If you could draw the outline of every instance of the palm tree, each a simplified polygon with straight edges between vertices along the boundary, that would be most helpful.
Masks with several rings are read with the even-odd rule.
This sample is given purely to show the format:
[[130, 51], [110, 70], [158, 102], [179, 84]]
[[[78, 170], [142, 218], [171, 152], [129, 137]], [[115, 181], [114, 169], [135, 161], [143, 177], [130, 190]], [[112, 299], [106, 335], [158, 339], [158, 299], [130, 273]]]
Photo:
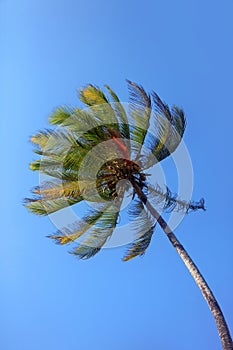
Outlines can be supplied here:
[[48, 215], [69, 206], [80, 203], [86, 199], [94, 204], [82, 220], [49, 236], [59, 244], [73, 243], [74, 247], [71, 253], [82, 259], [90, 258], [100, 251], [117, 226], [123, 199], [128, 194], [131, 186], [133, 190], [131, 201], [128, 212], [129, 218], [134, 220], [136, 238], [130, 245], [123, 259], [125, 261], [144, 254], [150, 243], [157, 223], [158, 223], [184, 262], [206, 300], [215, 319], [224, 350], [232, 350], [232, 342], [230, 333], [221, 310], [214, 296], [200, 272], [186, 251], [161, 215], [162, 210], [171, 211], [175, 210], [187, 212], [201, 209], [205, 210], [203, 198], [199, 202], [185, 201], [177, 197], [167, 188], [152, 184], [148, 180], [149, 175], [145, 171], [168, 156], [176, 150], [182, 138], [186, 124], [186, 120], [183, 110], [174, 105], [171, 110], [160, 98], [155, 92], [147, 94], [143, 87], [127, 80], [130, 95], [129, 110], [128, 114], [114, 91], [107, 84], [108, 96], [97, 86], [88, 85], [79, 91], [79, 98], [85, 105], [87, 109], [60, 107], [53, 112], [49, 118], [50, 124], [60, 126], [55, 130], [51, 129], [39, 132], [30, 138], [36, 147], [35, 152], [41, 155], [41, 159], [33, 161], [30, 165], [31, 170], [36, 170], [43, 174], [48, 175], [49, 179], [33, 189], [33, 197], [25, 199], [25, 206], [35, 214]]

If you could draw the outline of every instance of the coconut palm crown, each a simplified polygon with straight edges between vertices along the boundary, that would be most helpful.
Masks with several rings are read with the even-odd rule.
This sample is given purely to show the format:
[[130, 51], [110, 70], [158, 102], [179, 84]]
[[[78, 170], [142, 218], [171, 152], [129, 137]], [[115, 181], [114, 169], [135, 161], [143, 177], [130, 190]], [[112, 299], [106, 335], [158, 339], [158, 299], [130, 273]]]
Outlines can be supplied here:
[[107, 84], [108, 96], [97, 86], [89, 85], [79, 90], [79, 99], [85, 104], [85, 108], [75, 108], [59, 107], [51, 115], [49, 119], [50, 123], [58, 128], [41, 131], [31, 137], [31, 141], [36, 146], [34, 150], [41, 158], [32, 162], [29, 167], [47, 177], [40, 184], [32, 190], [33, 197], [25, 199], [25, 206], [35, 214], [47, 215], [79, 203], [92, 203], [87, 212], [82, 219], [69, 226], [61, 229], [49, 236], [57, 243], [63, 245], [71, 242], [74, 246], [72, 253], [83, 260], [95, 255], [105, 244], [112, 235], [118, 223], [124, 197], [131, 195], [131, 201], [128, 207], [129, 219], [133, 219], [135, 238], [128, 248], [123, 260], [125, 261], [144, 254], [149, 245], [157, 222], [185, 264], [207, 302], [215, 320], [224, 350], [233, 350], [232, 338], [222, 311], [210, 288], [197, 267], [185, 249], [161, 215], [162, 210], [172, 211], [176, 210], [186, 212], [201, 209], [205, 210], [203, 198], [199, 202], [185, 201], [173, 194], [167, 187], [163, 188], [157, 184], [150, 184], [149, 179], [148, 169], [164, 159], [176, 150], [183, 136], [186, 124], [183, 110], [174, 105], [171, 109], [160, 98], [155, 92], [147, 94], [143, 87], [127, 80], [130, 98], [128, 111], [114, 92]]
[[35, 151], [41, 158], [30, 163], [30, 169], [47, 175], [48, 179], [32, 190], [33, 198], [25, 198], [25, 205], [31, 212], [41, 215], [51, 214], [64, 208], [81, 202], [85, 200], [95, 203], [95, 207], [88, 211], [81, 221], [74, 224], [70, 227], [65, 227], [49, 237], [53, 239], [59, 244], [73, 243], [74, 247], [71, 252], [82, 259], [90, 258], [97, 253], [111, 236], [118, 222], [120, 210], [124, 196], [132, 185], [132, 199], [128, 210], [129, 218], [134, 220], [135, 234], [135, 239], [130, 245], [123, 260], [128, 260], [136, 256], [144, 254], [150, 243], [157, 221], [148, 210], [142, 195], [162, 210], [172, 211], [177, 210], [186, 212], [199, 209], [205, 209], [203, 198], [198, 202], [189, 202], [177, 198], [167, 187], [163, 188], [156, 184], [149, 184], [147, 169], [169, 156], [178, 146], [182, 138], [186, 124], [184, 111], [175, 105], [170, 109], [154, 91], [150, 95], [139, 85], [127, 80], [130, 98], [129, 103], [129, 111], [125, 110], [116, 93], [106, 84], [107, 95], [98, 87], [89, 84], [79, 90], [79, 99], [84, 103], [85, 108], [77, 108], [59, 107], [50, 115], [49, 123], [59, 128], [41, 131], [31, 137], [31, 141], [36, 146]]

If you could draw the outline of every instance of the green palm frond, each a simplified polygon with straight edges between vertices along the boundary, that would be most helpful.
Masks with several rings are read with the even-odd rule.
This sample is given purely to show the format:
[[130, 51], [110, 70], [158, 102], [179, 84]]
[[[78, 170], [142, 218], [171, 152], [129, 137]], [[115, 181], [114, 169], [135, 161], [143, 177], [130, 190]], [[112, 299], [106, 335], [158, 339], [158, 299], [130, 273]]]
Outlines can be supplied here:
[[138, 235], [138, 237], [131, 245], [126, 254], [123, 258], [123, 261], [127, 261], [137, 256], [141, 256], [144, 255], [151, 241], [153, 233], [154, 233], [155, 226], [152, 226], [152, 227], [148, 229], [148, 231], [141, 235]]
[[156, 113], [164, 117], [170, 121], [171, 123], [173, 119], [173, 118], [170, 111], [169, 107], [166, 103], [162, 101], [158, 94], [154, 91], [152, 92], [153, 106], [153, 107]]
[[99, 218], [92, 227], [88, 230], [86, 235], [82, 242], [78, 244], [78, 245], [71, 253], [75, 255], [81, 259], [85, 259], [89, 258], [93, 256], [103, 247], [106, 242], [111, 236], [113, 232], [116, 227], [122, 200], [118, 202], [117, 208], [114, 206], [108, 206], [105, 210], [101, 212], [101, 216]]
[[145, 252], [149, 245], [153, 234], [155, 229], [156, 223], [154, 219], [149, 216], [144, 207], [143, 203], [139, 200], [134, 200], [129, 210], [129, 213], [132, 217], [134, 221], [133, 222], [135, 228], [136, 234], [136, 238], [129, 246], [128, 250], [123, 258], [123, 261], [127, 261], [137, 256], [141, 256], [145, 254]]
[[47, 130], [45, 131], [41, 131], [36, 134], [31, 136], [30, 141], [37, 147], [42, 150], [45, 149], [47, 142], [48, 144], [49, 139], [52, 134], [53, 131], [51, 130]]
[[185, 117], [183, 110], [175, 106], [174, 105], [171, 112], [167, 104], [163, 102], [157, 94], [154, 92], [152, 93], [153, 103], [153, 132], [149, 138], [150, 148], [152, 152], [157, 159], [158, 162], [164, 159], [176, 150], [182, 138], [185, 128], [186, 124]]
[[[113, 100], [115, 103], [112, 104], [112, 108], [113, 108], [117, 117], [119, 125], [120, 133], [123, 138], [127, 140], [130, 140], [130, 130], [129, 126], [128, 119], [126, 112], [119, 99], [115, 92], [108, 86], [110, 85], [105, 85], [111, 95]], [[129, 148], [129, 152], [130, 154], [130, 150]]]
[[180, 137], [184, 137], [183, 136], [185, 130], [186, 124], [186, 120], [185, 115], [183, 109], [178, 107], [175, 105], [173, 105], [172, 109], [172, 113], [174, 125], [176, 129], [176, 130], [180, 136]]
[[103, 208], [102, 207], [102, 211], [93, 210], [80, 221], [82, 222], [77, 222], [72, 225], [69, 228], [65, 227], [60, 230], [58, 230], [56, 234], [49, 235], [48, 238], [51, 238], [55, 240], [57, 244], [61, 244], [61, 245], [73, 242], [83, 235], [89, 229], [102, 217], [103, 213], [103, 209], [106, 210], [107, 206]]
[[63, 124], [64, 122], [72, 116], [76, 109], [65, 106], [61, 106], [59, 107], [53, 111], [54, 112], [50, 115], [49, 120], [50, 124], [59, 125]]
[[[60, 178], [61, 174], [62, 174], [63, 170], [61, 159], [57, 156], [53, 156], [52, 158], [50, 157], [44, 157], [40, 159], [34, 161], [30, 163], [30, 169], [34, 171], [40, 171], [43, 173], [56, 177]], [[58, 174], [58, 176], [55, 175]]]
[[[105, 135], [108, 131], [114, 139], [118, 138], [120, 139], [124, 149], [124, 156], [128, 157], [129, 151], [126, 144], [125, 140], [129, 135], [129, 131], [128, 122], [123, 108], [118, 101], [117, 108], [112, 105], [101, 89], [90, 84], [80, 90], [79, 97], [81, 101], [89, 107], [89, 111], [91, 118], [97, 121], [106, 127]], [[116, 94], [108, 87], [109, 90], [112, 97], [118, 99]]]
[[57, 116], [53, 117], [53, 114], [51, 115], [49, 120], [51, 124], [58, 124], [64, 127], [72, 133], [74, 133], [77, 137], [82, 135], [83, 133], [84, 132], [94, 128], [98, 126], [98, 122], [97, 121], [91, 114], [89, 110], [86, 110], [81, 108], [75, 107], [77, 108], [70, 109], [70, 113], [69, 116], [62, 118], [58, 119]]
[[59, 156], [64, 153], [64, 150], [68, 150], [71, 146], [76, 144], [76, 139], [73, 134], [65, 130], [59, 129], [61, 130], [52, 130], [48, 129], [44, 131], [41, 131], [31, 137], [31, 141], [36, 147], [36, 152], [38, 149], [42, 151], [44, 155], [59, 155]]
[[[40, 171], [40, 173], [42, 173], [54, 178], [59, 179], [67, 179], [71, 181], [77, 181], [78, 173], [78, 172], [75, 168], [75, 166], [72, 167], [72, 156], [73, 155], [68, 153], [66, 156], [65, 154], [60, 156], [55, 154], [54, 155], [46, 156], [43, 155], [41, 158], [30, 163], [30, 169], [34, 171]], [[67, 157], [71, 157], [71, 159], [67, 159]]]
[[[63, 130], [56, 131], [48, 130], [44, 131], [32, 136], [31, 140], [39, 149], [35, 149], [34, 152], [43, 156], [40, 160], [36, 160], [30, 164], [31, 170], [39, 170], [44, 173], [50, 175], [50, 171], [54, 177], [54, 172], [58, 171], [60, 179], [60, 174], [68, 171], [77, 172], [82, 161], [90, 150], [95, 146], [102, 143], [105, 140], [110, 140], [112, 137], [111, 129], [104, 126], [99, 126], [84, 133], [83, 133], [81, 137], [77, 138], [72, 134]], [[98, 159], [103, 162], [103, 155], [95, 152], [95, 161]], [[118, 146], [116, 144], [111, 153], [117, 155], [119, 152]], [[108, 147], [103, 144], [102, 149]]]
[[145, 91], [142, 86], [136, 84], [131, 81], [127, 80], [129, 90], [130, 100], [130, 116], [133, 120], [131, 127], [131, 138], [135, 143], [132, 145], [136, 152], [135, 159], [137, 160], [140, 154], [141, 149], [145, 139], [148, 128], [149, 128], [151, 111], [151, 99], [149, 95]]
[[101, 89], [90, 84], [85, 87], [81, 88], [79, 92], [79, 98], [85, 105], [89, 107], [89, 110], [90, 116], [103, 124], [114, 124], [118, 129], [118, 121], [110, 103], [104, 93]]
[[101, 105], [109, 102], [107, 98], [101, 89], [91, 84], [89, 84], [85, 87], [80, 89], [79, 94], [79, 98], [82, 102], [88, 106]]
[[78, 203], [83, 199], [81, 195], [75, 199], [65, 198], [67, 197], [52, 199], [53, 200], [26, 198], [24, 202], [25, 207], [29, 209], [32, 213], [39, 215], [47, 215], [55, 212], [65, 208], [74, 204]]

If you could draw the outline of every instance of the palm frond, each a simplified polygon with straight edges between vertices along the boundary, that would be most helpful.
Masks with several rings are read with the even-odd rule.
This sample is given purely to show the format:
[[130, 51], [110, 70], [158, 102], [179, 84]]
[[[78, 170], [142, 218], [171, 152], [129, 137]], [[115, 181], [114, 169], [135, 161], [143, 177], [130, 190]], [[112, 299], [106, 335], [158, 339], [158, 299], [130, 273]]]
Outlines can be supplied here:
[[172, 110], [172, 112], [173, 122], [177, 132], [180, 136], [182, 139], [185, 130], [186, 124], [186, 120], [185, 115], [183, 109], [178, 107], [175, 105], [173, 105]]
[[57, 244], [61, 244], [62, 245], [73, 242], [79, 238], [99, 220], [103, 214], [103, 211], [92, 210], [89, 214], [82, 218], [81, 222], [77, 222], [72, 225], [68, 227], [65, 227], [60, 230], [57, 231], [56, 234], [49, 235], [48, 238], [51, 238], [55, 240]]
[[69, 149], [72, 145], [76, 144], [76, 139], [74, 135], [66, 130], [62, 129], [54, 130], [47, 129], [43, 131], [41, 131], [31, 137], [31, 142], [37, 147], [36, 150], [39, 148], [40, 150], [44, 152], [44, 154], [53, 155], [53, 154], [60, 155], [64, 153], [64, 150], [69, 150]]
[[111, 236], [116, 226], [122, 200], [119, 200], [117, 206], [113, 205], [109, 206], [103, 212], [99, 219], [96, 221], [94, 226], [90, 227], [82, 242], [74, 249], [71, 253], [75, 255], [81, 259], [87, 259], [93, 256], [100, 251], [100, 250], [106, 242]]
[[173, 135], [172, 136], [173, 119], [170, 111], [168, 105], [161, 100], [157, 93], [156, 94], [153, 90], [152, 94], [153, 102], [153, 108], [154, 106], [153, 112], [154, 128], [156, 132], [155, 134], [156, 136], [154, 139], [154, 144], [152, 149], [152, 153], [154, 154], [158, 162], [165, 158], [169, 154], [169, 150], [167, 149], [167, 145]]
[[69, 181], [62, 181], [54, 180], [44, 182], [41, 186], [37, 186], [32, 190], [33, 198], [26, 198], [24, 202], [25, 207], [26, 207], [32, 212], [39, 215], [47, 215], [55, 212], [72, 205], [78, 203], [83, 200], [84, 193], [80, 189], [80, 184], [76, 181], [67, 180]]
[[50, 171], [51, 172], [51, 176], [57, 177], [53, 175], [52, 176], [53, 171], [56, 172], [62, 173], [63, 168], [61, 159], [57, 156], [52, 156], [54, 157], [44, 157], [40, 159], [34, 161], [30, 163], [30, 169], [34, 171], [40, 171], [49, 175], [50, 175]]
[[161, 204], [161, 209], [162, 209], [168, 212], [177, 211], [177, 212], [190, 213], [188, 212], [199, 210], [199, 209], [206, 210], [205, 207], [204, 199], [202, 198], [198, 201], [186, 201], [178, 197], [177, 194], [171, 192], [167, 185], [164, 191], [158, 184], [156, 186], [148, 185], [147, 187], [148, 193], [148, 197], [153, 204], [157, 206]]
[[98, 127], [99, 123], [98, 122], [92, 113], [88, 109], [84, 109], [76, 107], [77, 108], [73, 109], [71, 114], [68, 118], [64, 118], [62, 122], [61, 126], [66, 128], [77, 137], [79, 137], [85, 132], [96, 127]]
[[104, 93], [100, 88], [90, 84], [80, 89], [79, 94], [79, 98], [85, 105], [89, 107], [88, 113], [95, 119], [103, 124], [115, 124], [117, 128], [118, 126], [118, 122], [114, 112], [107, 98]]
[[176, 150], [182, 138], [186, 125], [185, 118], [183, 110], [175, 106], [173, 106], [171, 111], [166, 103], [162, 101], [156, 92], [152, 92], [153, 104], [153, 123], [149, 131], [145, 142], [147, 146], [155, 157], [152, 163], [148, 162], [148, 167], [164, 159]]
[[46, 147], [46, 143], [47, 144], [49, 139], [53, 132], [52, 130], [47, 130], [45, 131], [41, 131], [36, 134], [31, 136], [30, 140], [31, 142], [42, 150]]
[[29, 209], [32, 213], [39, 215], [47, 215], [55, 212], [79, 202], [83, 199], [82, 196], [78, 196], [74, 199], [67, 198], [65, 197], [60, 198], [45, 200], [47, 199], [31, 198], [26, 198], [24, 201], [24, 206]]
[[137, 256], [141, 256], [144, 255], [151, 241], [153, 233], [154, 233], [155, 226], [152, 226], [148, 231], [138, 237], [131, 245], [126, 254], [123, 258], [123, 261], [127, 261]]
[[149, 95], [145, 91], [142, 86], [136, 84], [131, 81], [127, 80], [129, 90], [130, 110], [130, 116], [133, 120], [133, 124], [130, 131], [130, 138], [135, 142], [132, 146], [136, 152], [135, 159], [136, 160], [138, 159], [141, 149], [145, 139], [148, 128], [149, 128], [151, 111], [151, 99]]
[[[32, 189], [33, 198], [25, 198], [25, 205], [30, 211], [39, 215], [46, 215], [57, 211], [80, 202], [84, 199], [94, 202], [101, 203], [101, 197], [100, 197], [99, 193], [101, 190], [102, 183], [100, 184], [91, 182], [88, 178], [88, 176], [85, 177], [86, 181], [75, 180], [71, 180], [72, 176], [67, 175], [68, 180], [63, 179], [59, 181], [55, 179], [52, 181], [46, 181], [41, 185]], [[109, 198], [113, 200], [114, 198], [109, 196]], [[104, 202], [103, 198], [102, 202]]]
[[63, 180], [77, 181], [78, 177], [78, 171], [74, 168], [76, 167], [71, 168], [71, 165], [67, 164], [65, 163], [66, 159], [65, 154], [63, 158], [63, 156], [55, 155], [51, 155], [53, 156], [44, 156], [40, 159], [34, 161], [30, 163], [30, 169], [34, 171], [39, 171], [42, 173], [54, 178]]
[[[129, 157], [128, 154], [129, 152], [125, 143], [124, 139], [127, 132], [127, 120], [125, 120], [124, 109], [119, 106], [117, 108], [113, 108], [112, 104], [108, 100], [103, 91], [98, 87], [94, 86], [90, 84], [80, 90], [79, 96], [81, 101], [86, 104], [89, 108], [88, 112], [91, 117], [98, 122], [100, 127], [105, 126], [105, 137], [107, 131], [111, 134], [111, 130], [118, 135], [111, 135], [114, 140], [116, 137], [121, 139], [121, 142], [125, 150], [123, 156]], [[124, 123], [119, 123], [118, 116], [119, 118], [119, 112], [120, 110], [121, 119]], [[117, 98], [116, 94], [110, 89], [113, 97]]]
[[[111, 104], [111, 105], [115, 112], [116, 116], [118, 120], [120, 133], [121, 133], [121, 137], [123, 137], [128, 140], [130, 140], [130, 133], [128, 120], [126, 112], [119, 99], [115, 92], [108, 86], [110, 85], [105, 85], [109, 92], [112, 97], [112, 98], [115, 103]], [[130, 149], [129, 152], [130, 154]]]
[[[95, 128], [83, 134], [81, 138], [76, 138], [74, 134], [63, 130], [53, 131], [50, 130], [42, 131], [35, 135], [31, 139], [36, 146], [39, 146], [41, 150], [36, 150], [34, 152], [43, 156], [40, 160], [36, 160], [30, 164], [31, 170], [38, 170], [49, 175], [54, 176], [60, 178], [60, 174], [67, 172], [76, 172], [76, 179], [77, 177], [77, 172], [83, 159], [92, 148], [103, 141], [104, 130], [101, 132]], [[102, 155], [95, 154], [96, 159], [103, 159]], [[58, 171], [59, 176], [53, 175]], [[109, 133], [109, 138], [111, 137]]]
[[78, 175], [77, 171], [71, 170], [65, 170], [63, 166], [54, 160], [50, 159], [46, 159], [44, 158], [42, 159], [36, 160], [30, 163], [30, 170], [36, 171], [40, 171], [40, 172], [49, 176], [49, 177], [61, 180], [77, 181]]
[[58, 125], [62, 125], [68, 118], [70, 118], [73, 113], [74, 113], [75, 110], [76, 109], [65, 106], [61, 106], [57, 108], [50, 114], [49, 120], [50, 124]]
[[167, 150], [166, 146], [168, 141], [171, 136], [172, 132], [172, 127], [170, 123], [166, 118], [156, 115], [154, 111], [152, 112], [153, 116], [153, 124], [150, 129], [147, 133], [145, 143], [146, 148], [148, 149], [150, 154], [146, 154], [146, 158], [148, 158], [145, 163], [145, 168], [148, 168], [165, 158], [164, 153], [168, 151]]
[[152, 92], [153, 106], [153, 107], [157, 114], [164, 116], [167, 119], [171, 122], [173, 121], [173, 118], [170, 111], [169, 107], [166, 103], [162, 101], [158, 94], [154, 91]]
[[129, 246], [128, 250], [123, 258], [123, 261], [127, 261], [137, 256], [141, 256], [145, 254], [145, 252], [149, 245], [156, 225], [156, 221], [151, 217], [150, 217], [148, 213], [145, 209], [143, 203], [139, 199], [135, 199], [132, 203], [129, 209], [129, 213], [132, 218], [136, 233], [136, 238]]
[[100, 105], [103, 104], [108, 103], [108, 99], [107, 98], [101, 89], [91, 84], [90, 84], [85, 87], [81, 88], [79, 92], [79, 98], [82, 102], [88, 106]]
[[58, 198], [63, 197], [76, 198], [80, 196], [81, 195], [80, 188], [80, 183], [77, 181], [60, 181], [54, 180], [56, 181], [47, 181], [40, 185], [41, 186], [36, 186], [32, 191], [32, 193], [40, 197], [38, 198], [40, 199], [44, 199], [49, 200]]
[[[98, 123], [94, 115], [89, 110], [85, 110], [77, 107], [72, 109], [70, 108], [64, 107], [60, 107], [62, 108], [59, 108], [50, 116], [49, 121], [52, 124], [59, 124], [63, 127], [64, 127], [66, 131], [70, 132], [75, 138], [78, 138], [82, 136], [84, 132], [88, 132], [91, 129], [97, 128], [99, 124]], [[64, 130], [63, 128], [62, 131]]]

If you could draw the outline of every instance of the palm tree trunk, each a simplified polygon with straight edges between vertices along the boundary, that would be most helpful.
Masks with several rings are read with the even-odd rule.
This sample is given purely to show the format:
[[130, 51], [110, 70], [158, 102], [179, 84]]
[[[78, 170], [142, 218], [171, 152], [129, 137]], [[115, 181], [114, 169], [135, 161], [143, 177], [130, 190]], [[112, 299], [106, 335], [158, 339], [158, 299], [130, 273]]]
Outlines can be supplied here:
[[134, 181], [133, 185], [136, 192], [138, 196], [151, 214], [157, 221], [178, 253], [185, 264], [200, 290], [201, 290], [203, 296], [207, 302], [215, 320], [218, 330], [219, 335], [221, 340], [223, 349], [226, 350], [233, 350], [233, 344], [229, 330], [223, 314], [217, 301], [207, 283], [197, 267], [182, 245], [176, 237], [166, 222], [148, 200], [146, 196], [138, 185]]

